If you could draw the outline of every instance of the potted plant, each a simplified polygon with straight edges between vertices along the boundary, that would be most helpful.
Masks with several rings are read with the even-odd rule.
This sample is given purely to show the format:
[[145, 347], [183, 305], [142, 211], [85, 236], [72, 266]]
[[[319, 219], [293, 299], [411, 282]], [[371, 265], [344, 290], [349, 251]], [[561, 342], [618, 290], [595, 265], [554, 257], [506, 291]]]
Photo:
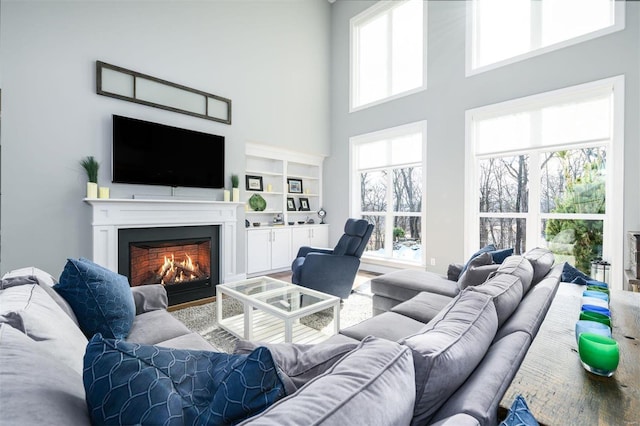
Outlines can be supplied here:
[[88, 156], [80, 161], [81, 166], [83, 167], [87, 174], [88, 179], [87, 186], [87, 198], [97, 198], [98, 188], [97, 181], [99, 166], [100, 166], [93, 156]]
[[231, 176], [232, 190], [232, 201], [235, 202], [239, 202], [239, 178], [237, 174], [232, 174]]

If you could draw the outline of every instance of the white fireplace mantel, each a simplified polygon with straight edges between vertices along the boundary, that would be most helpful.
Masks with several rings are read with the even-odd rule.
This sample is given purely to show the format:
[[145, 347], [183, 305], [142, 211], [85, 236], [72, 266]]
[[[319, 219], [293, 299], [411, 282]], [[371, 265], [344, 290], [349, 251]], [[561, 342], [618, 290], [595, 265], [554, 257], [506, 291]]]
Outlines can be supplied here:
[[237, 253], [236, 234], [238, 217], [237, 209], [244, 204], [230, 202], [195, 200], [112, 199], [87, 199], [83, 200], [92, 206], [93, 247], [93, 261], [114, 271], [118, 272], [118, 230], [125, 228], [136, 228], [182, 226], [220, 225], [220, 283], [244, 279], [244, 274], [237, 274]]

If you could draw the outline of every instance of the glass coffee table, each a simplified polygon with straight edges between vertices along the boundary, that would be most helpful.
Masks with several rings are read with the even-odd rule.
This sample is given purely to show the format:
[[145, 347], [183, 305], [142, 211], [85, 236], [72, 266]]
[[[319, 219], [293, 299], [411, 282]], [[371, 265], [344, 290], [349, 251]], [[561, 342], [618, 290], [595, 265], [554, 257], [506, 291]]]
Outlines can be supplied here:
[[[337, 334], [339, 330], [340, 298], [286, 282], [267, 277], [258, 277], [241, 281], [217, 285], [216, 304], [217, 304], [216, 319], [221, 328], [240, 338], [271, 343], [291, 342], [309, 344], [323, 341], [331, 336], [301, 323], [299, 319], [333, 307], [333, 334]], [[243, 314], [223, 318], [223, 302], [231, 299], [238, 301], [243, 305]]]

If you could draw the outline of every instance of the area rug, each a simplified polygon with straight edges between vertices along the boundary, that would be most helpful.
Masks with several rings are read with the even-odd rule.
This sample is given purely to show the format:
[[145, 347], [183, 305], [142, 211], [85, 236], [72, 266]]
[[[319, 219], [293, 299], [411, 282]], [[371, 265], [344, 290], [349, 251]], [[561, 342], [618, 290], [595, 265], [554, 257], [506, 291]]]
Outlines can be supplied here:
[[[216, 302], [187, 308], [171, 312], [172, 315], [183, 323], [191, 330], [198, 333], [209, 342], [221, 351], [229, 353], [233, 352], [237, 338], [219, 327], [216, 322]], [[372, 300], [370, 294], [354, 292], [344, 301], [340, 311], [340, 329], [359, 323], [372, 316]], [[333, 333], [334, 323], [332, 316], [332, 309], [328, 309], [301, 319], [302, 323], [310, 327], [320, 330], [329, 336]], [[226, 317], [242, 313], [242, 305], [237, 301], [225, 299], [223, 303], [223, 316]]]

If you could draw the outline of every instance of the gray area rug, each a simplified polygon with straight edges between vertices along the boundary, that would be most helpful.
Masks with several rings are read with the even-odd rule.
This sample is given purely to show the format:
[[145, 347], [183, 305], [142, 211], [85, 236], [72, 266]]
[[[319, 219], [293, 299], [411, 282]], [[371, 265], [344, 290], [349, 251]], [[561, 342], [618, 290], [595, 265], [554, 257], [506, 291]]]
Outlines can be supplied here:
[[[216, 322], [216, 302], [177, 310], [170, 313], [176, 318], [186, 325], [189, 329], [200, 334], [204, 338], [221, 351], [229, 353], [233, 352], [237, 338], [219, 327]], [[340, 328], [345, 328], [359, 323], [372, 316], [372, 303], [371, 294], [366, 291], [356, 292], [351, 294], [341, 307], [340, 316]], [[333, 326], [332, 309], [328, 309], [301, 319], [302, 323], [308, 326], [322, 331], [329, 336], [333, 333]], [[242, 313], [242, 305], [235, 300], [223, 299], [223, 316], [225, 317]]]

